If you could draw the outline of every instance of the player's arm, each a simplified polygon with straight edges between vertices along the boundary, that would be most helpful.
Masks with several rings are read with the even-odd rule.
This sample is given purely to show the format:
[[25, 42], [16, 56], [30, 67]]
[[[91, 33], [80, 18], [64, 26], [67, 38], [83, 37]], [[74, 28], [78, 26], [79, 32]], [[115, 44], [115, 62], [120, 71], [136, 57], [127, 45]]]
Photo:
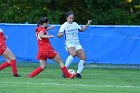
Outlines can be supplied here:
[[56, 27], [56, 26], [53, 25], [53, 26], [48, 27], [47, 30], [50, 30]]
[[46, 35], [42, 32], [39, 32], [38, 35], [38, 37], [43, 38], [53, 38], [55, 36], [51, 35]]
[[91, 24], [92, 20], [88, 20], [87, 24], [80, 29], [78, 30], [82, 32], [87, 29], [90, 24]]
[[60, 38], [65, 34], [62, 32], [60, 32], [56, 35]]
[[65, 28], [65, 24], [63, 24], [60, 28], [58, 33], [57, 36], [57, 37], [61, 38], [64, 34]]

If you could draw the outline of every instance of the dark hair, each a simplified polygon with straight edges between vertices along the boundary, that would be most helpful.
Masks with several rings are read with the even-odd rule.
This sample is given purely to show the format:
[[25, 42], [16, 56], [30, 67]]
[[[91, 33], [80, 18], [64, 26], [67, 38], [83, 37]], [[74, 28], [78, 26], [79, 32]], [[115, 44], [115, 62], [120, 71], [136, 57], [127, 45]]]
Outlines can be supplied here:
[[37, 26], [43, 25], [44, 23], [48, 23], [49, 19], [46, 17], [41, 17], [38, 22], [38, 25]]
[[68, 18], [69, 15], [74, 15], [74, 12], [70, 11], [66, 13], [65, 18]]

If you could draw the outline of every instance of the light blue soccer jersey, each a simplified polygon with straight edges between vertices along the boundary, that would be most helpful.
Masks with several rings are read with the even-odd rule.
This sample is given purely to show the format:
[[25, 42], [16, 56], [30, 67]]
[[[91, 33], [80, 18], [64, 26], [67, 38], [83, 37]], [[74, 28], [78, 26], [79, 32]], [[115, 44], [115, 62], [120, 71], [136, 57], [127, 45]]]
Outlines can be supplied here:
[[79, 29], [81, 29], [81, 27], [75, 22], [74, 22], [71, 24], [70, 24], [67, 22], [66, 22], [63, 24], [62, 25], [60, 28], [59, 32], [63, 32], [65, 34], [66, 38], [65, 37], [66, 41], [65, 39], [66, 44], [70, 44], [71, 43], [75, 44], [79, 44], [79, 40], [78, 35]]

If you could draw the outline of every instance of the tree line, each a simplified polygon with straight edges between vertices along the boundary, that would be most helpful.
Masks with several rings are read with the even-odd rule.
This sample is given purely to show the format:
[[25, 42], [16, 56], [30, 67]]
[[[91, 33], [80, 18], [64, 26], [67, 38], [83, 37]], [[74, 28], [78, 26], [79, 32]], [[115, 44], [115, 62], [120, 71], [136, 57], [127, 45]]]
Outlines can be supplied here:
[[38, 19], [43, 16], [47, 16], [50, 20], [50, 23], [53, 24], [61, 24], [66, 21], [65, 16], [65, 14], [69, 11], [73, 11], [75, 14], [75, 21], [80, 24], [86, 24], [87, 22], [87, 20], [91, 19], [93, 20], [92, 25], [140, 25], [140, 0], [0, 0], [0, 23], [26, 23], [24, 22], [33, 23], [37, 23]]

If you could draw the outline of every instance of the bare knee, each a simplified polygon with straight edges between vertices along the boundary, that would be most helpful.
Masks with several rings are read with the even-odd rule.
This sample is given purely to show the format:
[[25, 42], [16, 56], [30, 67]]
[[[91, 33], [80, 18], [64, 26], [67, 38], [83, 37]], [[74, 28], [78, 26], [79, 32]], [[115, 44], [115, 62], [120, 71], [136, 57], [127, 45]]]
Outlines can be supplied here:
[[46, 66], [40, 66], [43, 70], [46, 69]]
[[71, 47], [68, 49], [69, 54], [74, 57], [76, 57], [76, 52], [75, 48]]
[[58, 63], [60, 63], [62, 60], [59, 54], [57, 54], [55, 58], [53, 60]]
[[40, 67], [44, 70], [46, 67], [46, 61], [40, 60]]
[[15, 60], [16, 58], [14, 54], [11, 55], [11, 60]]
[[74, 58], [76, 57], [76, 52], [74, 51], [69, 53], [71, 54], [70, 55]]
[[9, 48], [7, 48], [3, 54], [3, 57], [8, 60], [11, 61], [11, 60], [15, 60], [17, 58], [15, 56]]
[[57, 54], [55, 58], [53, 60], [58, 63], [61, 68], [64, 67], [64, 64], [59, 54]]
[[86, 60], [86, 56], [84, 55], [80, 55], [80, 59], [82, 60]]

